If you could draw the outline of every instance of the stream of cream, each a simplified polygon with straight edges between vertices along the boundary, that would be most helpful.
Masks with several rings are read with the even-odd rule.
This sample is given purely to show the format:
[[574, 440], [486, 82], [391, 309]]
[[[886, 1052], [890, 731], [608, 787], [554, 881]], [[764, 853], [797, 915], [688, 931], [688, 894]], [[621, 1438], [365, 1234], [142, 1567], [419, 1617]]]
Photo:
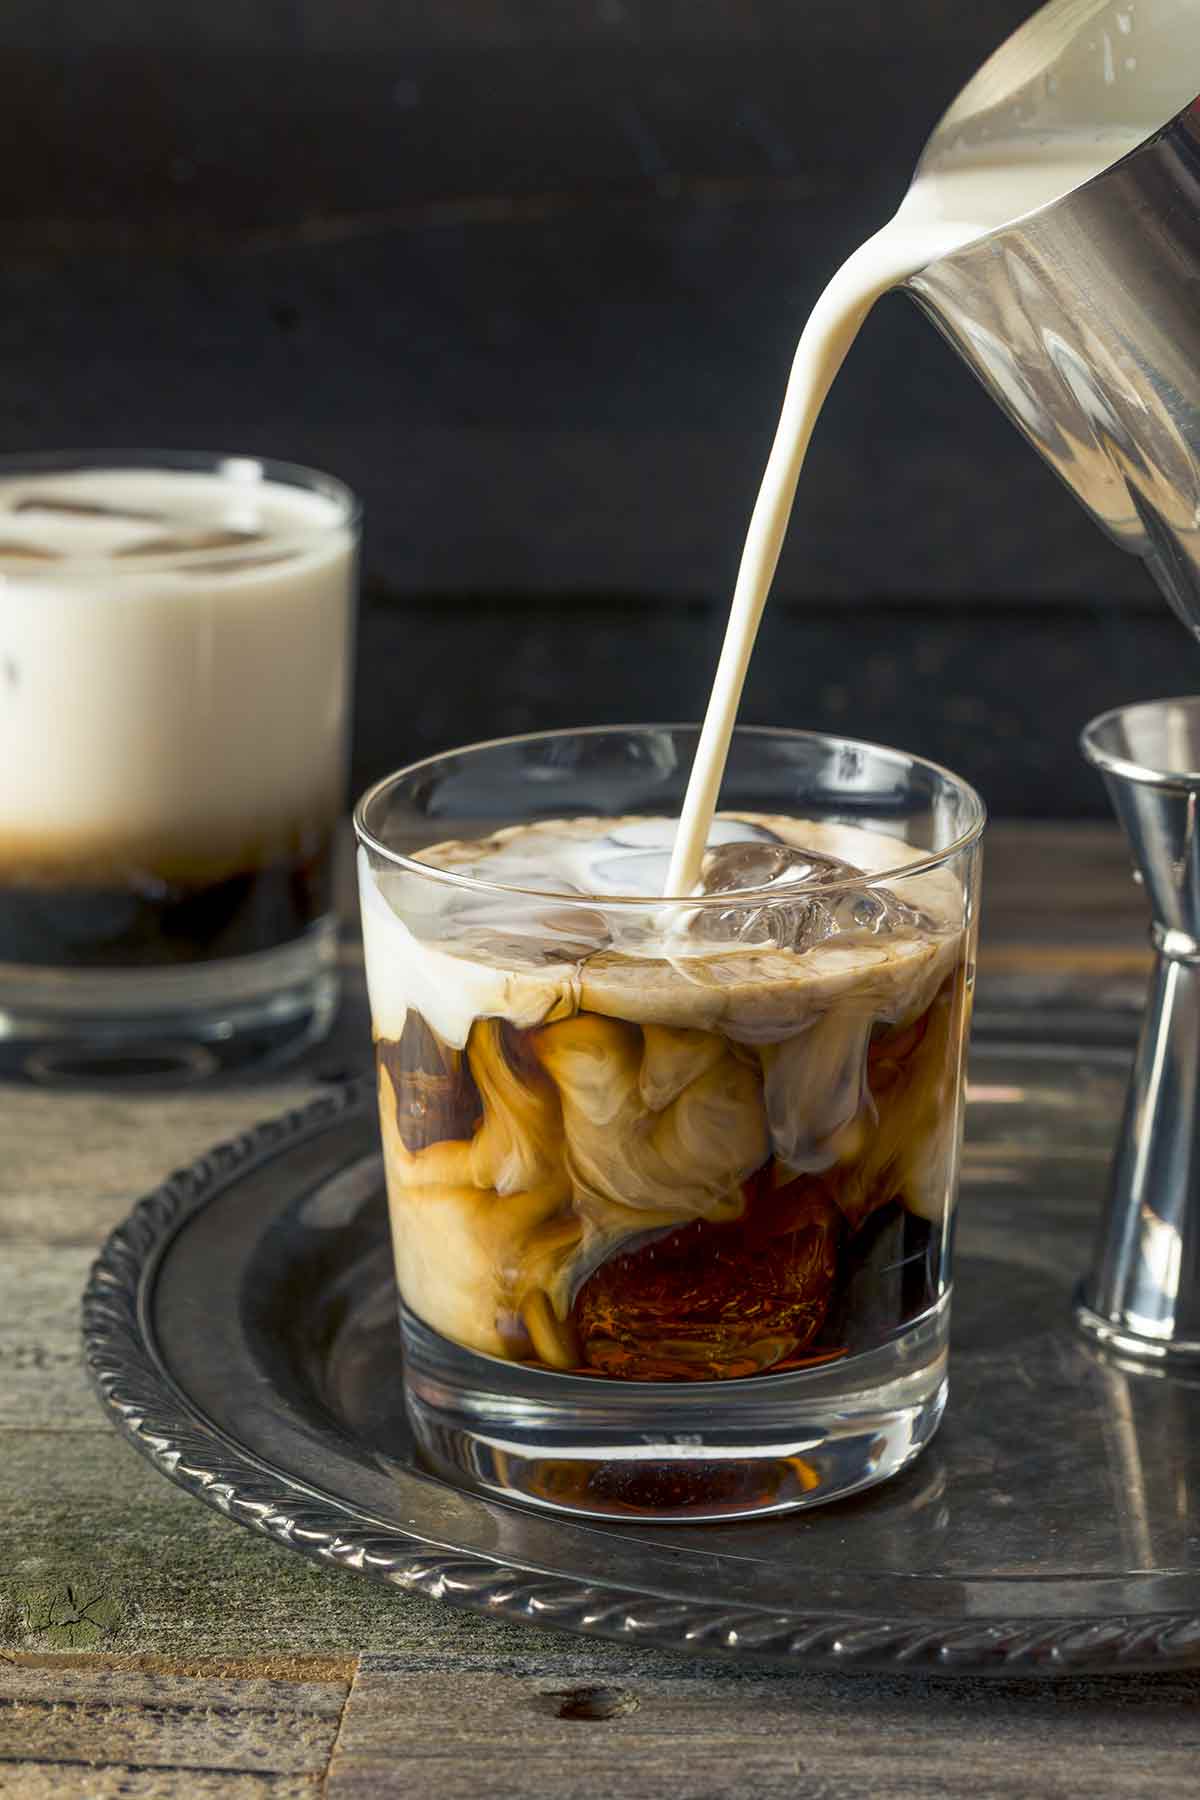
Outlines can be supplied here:
[[1190, 101], [1200, 86], [1200, 9], [1181, 0], [1061, 1], [1033, 19], [983, 67], [937, 130], [900, 211], [841, 265], [814, 307], [799, 339], [774, 440], [743, 548], [727, 629], [679, 823], [664, 893], [681, 898], [695, 893], [751, 654], [789, 521], [801, 467], [824, 400], [861, 324], [880, 295], [941, 258], [1058, 198], [1109, 167]]

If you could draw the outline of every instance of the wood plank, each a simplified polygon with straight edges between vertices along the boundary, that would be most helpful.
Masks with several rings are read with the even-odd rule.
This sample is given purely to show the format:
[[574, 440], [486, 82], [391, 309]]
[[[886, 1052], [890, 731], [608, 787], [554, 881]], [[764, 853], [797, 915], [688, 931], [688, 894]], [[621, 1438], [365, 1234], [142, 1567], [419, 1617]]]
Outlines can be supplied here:
[[7, 1764], [43, 1762], [70, 1768], [91, 1764], [123, 1765], [139, 1771], [154, 1767], [213, 1773], [238, 1769], [258, 1774], [322, 1774], [336, 1738], [347, 1691], [347, 1682], [223, 1681], [107, 1669], [92, 1672], [79, 1666], [65, 1671], [13, 1666], [0, 1669], [0, 1776]]
[[0, 1113], [0, 1244], [20, 1242], [96, 1248], [105, 1234], [124, 1217], [135, 1199], [216, 1143], [235, 1136], [254, 1124], [311, 1098], [315, 1090], [310, 1077], [301, 1076], [285, 1082], [229, 1088], [200, 1088], [142, 1096], [34, 1089], [6, 1091]]
[[344, 1653], [296, 1653], [285, 1651], [262, 1652], [248, 1656], [101, 1652], [43, 1651], [5, 1651], [0, 1660], [7, 1667], [69, 1673], [81, 1669], [94, 1674], [104, 1670], [135, 1674], [187, 1676], [209, 1681], [289, 1681], [295, 1683], [334, 1682], [346, 1686], [356, 1670], [358, 1657]]
[[83, 1382], [78, 1303], [94, 1253], [91, 1247], [50, 1248], [43, 1244], [6, 1244], [0, 1258], [0, 1430], [94, 1431], [108, 1428], [97, 1407], [89, 1404]]
[[320, 1777], [315, 1774], [289, 1774], [133, 1767], [119, 1764], [75, 1765], [66, 1762], [16, 1761], [0, 1765], [0, 1796], [11, 1796], [11, 1800], [312, 1800], [320, 1791]]
[[1134, 880], [1125, 840], [1114, 824], [997, 821], [988, 825], [984, 842], [984, 888], [981, 915], [985, 947], [1021, 948], [1051, 944], [1070, 951], [1084, 946], [1147, 954], [1149, 910], [1143, 889]]
[[0, 1667], [0, 1700], [5, 1706], [70, 1705], [85, 1711], [150, 1706], [183, 1715], [220, 1709], [235, 1692], [238, 1712], [248, 1719], [286, 1711], [304, 1719], [338, 1721], [349, 1686], [351, 1669], [343, 1666], [336, 1675], [311, 1681], [246, 1677], [231, 1679], [198, 1669], [186, 1675], [104, 1663], [99, 1659], [77, 1657], [57, 1665], [42, 1659], [14, 1662]]
[[705, 1674], [689, 1681], [647, 1676], [624, 1683], [575, 1683], [518, 1673], [383, 1674], [365, 1661], [350, 1694], [326, 1789], [328, 1800], [364, 1800], [419, 1793], [446, 1800], [477, 1796], [482, 1782], [496, 1800], [542, 1791], [570, 1798], [617, 1792], [626, 1800], [679, 1792], [689, 1799], [814, 1794], [830, 1800], [877, 1796], [1046, 1795], [1083, 1800], [1099, 1795], [1177, 1800], [1193, 1793], [1200, 1720], [1178, 1707], [1198, 1690], [1144, 1685], [1130, 1693], [1121, 1683], [1075, 1684], [1071, 1696], [1035, 1684], [859, 1678]]
[[[379, 1649], [419, 1642], [438, 1631], [438, 1606], [424, 1601], [412, 1615], [403, 1597], [348, 1572], [321, 1568], [225, 1520], [168, 1482], [108, 1428], [95, 1433], [6, 1432], [0, 1440], [5, 1475], [0, 1500], [0, 1647], [32, 1652], [90, 1650], [105, 1653], [147, 1653], [180, 1658], [352, 1652], [365, 1643]], [[81, 1406], [94, 1405], [81, 1385]]]

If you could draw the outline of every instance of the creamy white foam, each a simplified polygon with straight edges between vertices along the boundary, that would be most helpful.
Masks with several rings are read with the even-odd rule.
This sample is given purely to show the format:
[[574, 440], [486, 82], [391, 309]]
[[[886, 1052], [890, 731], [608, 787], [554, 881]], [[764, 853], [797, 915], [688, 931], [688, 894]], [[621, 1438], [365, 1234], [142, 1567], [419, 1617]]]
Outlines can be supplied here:
[[257, 465], [232, 461], [224, 475], [131, 468], [32, 474], [0, 483], [0, 859], [65, 874], [142, 854], [243, 866], [288, 850], [310, 829], [328, 827], [340, 810], [349, 670], [353, 539], [337, 499], [257, 478]]
[[[737, 937], [752, 902], [733, 894], [726, 937], [698, 912], [693, 929], [681, 933], [654, 903], [675, 824], [668, 819], [590, 819], [511, 828], [481, 842], [440, 844], [422, 853], [422, 861], [479, 880], [547, 894], [544, 902], [499, 888], [463, 887], [396, 870], [373, 871], [366, 851], [358, 853], [366, 968], [375, 1032], [381, 1038], [400, 1039], [409, 1009], [419, 1013], [447, 1046], [463, 1049], [476, 1018], [501, 1018], [525, 1029], [583, 1009], [640, 1023], [719, 1031], [744, 1041], [778, 1041], [803, 1029], [837, 1000], [857, 994], [860, 1013], [898, 1018], [922, 1010], [960, 954], [965, 901], [959, 879], [948, 867], [888, 880], [887, 892], [906, 913], [893, 930], [835, 931], [797, 948], [759, 932]], [[852, 866], [867, 879], [914, 864], [914, 848], [889, 834], [837, 823], [743, 814], [714, 822], [713, 845], [770, 838]], [[645, 867], [638, 871], [613, 843], [614, 833], [642, 838]], [[769, 911], [811, 884], [797, 882], [792, 890], [775, 884], [764, 895]], [[604, 906], [604, 895], [646, 896], [646, 906]], [[596, 907], [554, 906], [554, 897], [595, 896]]]
[[896, 216], [843, 263], [816, 303], [798, 343], [778, 427], [743, 549], [728, 625], [663, 892], [681, 897], [694, 891], [718, 796], [751, 652], [787, 529], [800, 470], [823, 401], [864, 318], [880, 295], [930, 264], [1070, 191], [1109, 167], [1188, 104], [1200, 88], [1200, 9], [1187, 0], [1063, 0], [1037, 15], [985, 65], [942, 121]]

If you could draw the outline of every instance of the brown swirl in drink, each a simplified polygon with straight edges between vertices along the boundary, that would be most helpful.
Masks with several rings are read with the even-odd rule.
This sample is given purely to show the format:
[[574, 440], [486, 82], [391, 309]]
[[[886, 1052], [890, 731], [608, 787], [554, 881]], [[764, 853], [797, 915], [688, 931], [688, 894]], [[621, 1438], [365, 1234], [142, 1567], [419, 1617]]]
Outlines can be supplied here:
[[[376, 1019], [382, 1128], [401, 1292], [411, 1309], [446, 1336], [484, 1353], [607, 1378], [674, 1381], [730, 1379], [811, 1366], [880, 1344], [937, 1301], [958, 1134], [958, 1086], [969, 990], [960, 892], [940, 875], [882, 889], [826, 847], [803, 852], [778, 829], [822, 837], [823, 827], [744, 818], [732, 824], [757, 836], [710, 852], [705, 891], [729, 895], [729, 905], [680, 920], [646, 912], [636, 926], [597, 896], [594, 912], [541, 905], [541, 958], [529, 924], [490, 929], [461, 889], [421, 936], [391, 934], [378, 907], [368, 928], [368, 961]], [[513, 874], [513, 846], [543, 855], [549, 834], [585, 830], [560, 823], [424, 853], [446, 867]], [[404, 994], [403, 1023], [391, 1034], [384, 984]], [[575, 870], [581, 896], [614, 874], [597, 866]], [[775, 869], [769, 884], [749, 893], [732, 879]], [[587, 821], [591, 861], [604, 822]], [[565, 880], [562, 855], [546, 879]]]

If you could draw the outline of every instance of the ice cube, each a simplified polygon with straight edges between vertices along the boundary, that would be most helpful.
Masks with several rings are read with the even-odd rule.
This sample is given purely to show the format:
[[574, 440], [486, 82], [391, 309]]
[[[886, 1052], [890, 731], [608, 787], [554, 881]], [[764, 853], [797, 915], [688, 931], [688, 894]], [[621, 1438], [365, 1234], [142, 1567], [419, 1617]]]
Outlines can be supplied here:
[[174, 531], [158, 537], [143, 539], [119, 548], [113, 554], [121, 556], [171, 555], [193, 551], [215, 551], [230, 548], [244, 548], [264, 541], [262, 534], [254, 531], [220, 528]]
[[737, 944], [758, 948], [804, 950], [821, 941], [837, 929], [820, 897], [813, 896], [806, 899], [758, 901], [718, 908], [697, 906], [689, 919], [688, 936], [716, 946]]
[[212, 561], [190, 561], [178, 571], [181, 575], [208, 574], [235, 574], [271, 566], [294, 559], [298, 553], [294, 551], [276, 550], [257, 554]]
[[730, 943], [804, 951], [836, 934], [882, 936], [894, 931], [913, 931], [929, 925], [922, 914], [898, 900], [889, 889], [869, 885], [869, 878], [857, 867], [832, 856], [780, 842], [729, 843], [709, 849], [701, 870], [705, 896], [730, 895], [729, 907], [696, 907], [690, 922], [690, 935], [712, 943]]
[[722, 843], [708, 849], [702, 865], [702, 887], [705, 894], [773, 888], [786, 884], [811, 884], [862, 878], [862, 872], [852, 865], [830, 856], [779, 841], [764, 841]]
[[887, 888], [864, 888], [839, 892], [829, 897], [830, 908], [837, 930], [841, 932], [866, 932], [876, 936], [896, 930], [917, 930], [929, 927], [930, 921], [920, 912], [901, 901]]
[[13, 513], [47, 513], [83, 519], [101, 519], [132, 524], [157, 523], [165, 520], [166, 515], [157, 511], [139, 510], [131, 508], [50, 495], [29, 494], [16, 502], [10, 509]]
[[9, 539], [0, 539], [0, 559], [25, 560], [58, 560], [58, 553], [45, 547]]

